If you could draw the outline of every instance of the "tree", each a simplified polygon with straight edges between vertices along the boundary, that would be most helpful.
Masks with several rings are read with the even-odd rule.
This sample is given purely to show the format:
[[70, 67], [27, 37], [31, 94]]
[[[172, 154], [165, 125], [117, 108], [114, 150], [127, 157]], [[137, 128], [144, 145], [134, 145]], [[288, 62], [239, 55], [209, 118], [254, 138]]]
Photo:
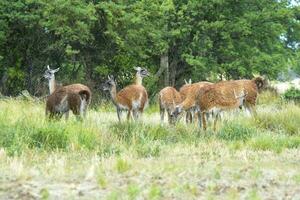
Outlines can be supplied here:
[[132, 82], [132, 77], [134, 73], [133, 66], [140, 66], [147, 67], [153, 74], [152, 78], [144, 80], [150, 94], [155, 93], [164, 86], [169, 85], [178, 87], [183, 84], [183, 79], [191, 78], [195, 81], [205, 80], [216, 81], [223, 79], [251, 78], [255, 74], [264, 74], [274, 79], [279, 72], [291, 67], [300, 72], [299, 51], [299, 29], [300, 25], [299, 14], [299, 5], [291, 5], [289, 0], [279, 1], [267, 0], [241, 1], [231, 0], [226, 1], [222, 0], [160, 0], [148, 1], [118, 0], [114, 1], [84, 0], [0, 0], [0, 91], [6, 95], [17, 95], [22, 89], [28, 89], [32, 94], [41, 95], [47, 93], [37, 88], [44, 87], [41, 77], [46, 65], [49, 64], [53, 67], [61, 67], [58, 79], [65, 84], [73, 82], [81, 82], [90, 86], [93, 90], [98, 89], [98, 85], [110, 74], [117, 75], [118, 85], [122, 87]]

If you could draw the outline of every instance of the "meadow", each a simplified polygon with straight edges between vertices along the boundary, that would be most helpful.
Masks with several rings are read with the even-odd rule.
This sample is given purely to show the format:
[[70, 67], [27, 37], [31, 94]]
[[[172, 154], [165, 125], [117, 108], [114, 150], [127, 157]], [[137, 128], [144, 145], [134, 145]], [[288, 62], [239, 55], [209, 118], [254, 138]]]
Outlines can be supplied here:
[[118, 123], [116, 113], [111, 105], [104, 105], [95, 107], [89, 111], [87, 118], [83, 121], [77, 121], [73, 115], [68, 121], [49, 121], [45, 120], [44, 102], [40, 100], [19, 98], [0, 98], [0, 199], [140, 199], [300, 199], [300, 106], [292, 102], [287, 102], [268, 92], [260, 95], [257, 110], [258, 115], [254, 118], [243, 112], [226, 114], [223, 120], [218, 126], [218, 131], [214, 132], [210, 129], [205, 132], [199, 129], [196, 124], [187, 125], [182, 121], [174, 126], [170, 126], [166, 123], [160, 124], [157, 105], [150, 105], [140, 121]]

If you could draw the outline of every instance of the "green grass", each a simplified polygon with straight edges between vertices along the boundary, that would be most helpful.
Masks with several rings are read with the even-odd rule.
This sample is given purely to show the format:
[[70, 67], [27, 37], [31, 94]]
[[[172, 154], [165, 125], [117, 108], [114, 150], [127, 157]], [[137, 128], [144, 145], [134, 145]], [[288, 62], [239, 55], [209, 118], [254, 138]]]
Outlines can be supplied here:
[[258, 101], [258, 105], [281, 105], [283, 102], [281, 97], [274, 92], [270, 91], [266, 91], [262, 93], [259, 96]]
[[58, 149], [65, 150], [69, 150], [74, 148], [83, 149], [94, 149], [98, 146], [102, 139], [97, 139], [100, 135], [98, 130], [93, 129], [93, 127], [87, 127], [82, 123], [72, 122], [68, 123], [62, 122], [50, 122], [46, 121], [42, 118], [32, 119], [30, 115], [24, 112], [23, 115], [18, 118], [11, 119], [11, 116], [8, 114], [0, 116], [0, 138], [0, 145], [6, 148], [11, 152], [19, 152], [23, 149], [32, 148], [36, 148], [44, 150], [54, 150]]
[[[289, 191], [296, 191], [299, 181], [299, 168], [300, 134], [299, 130], [300, 118], [300, 109], [297, 105], [279, 100], [269, 94], [265, 94], [257, 109], [258, 114], [255, 118], [241, 114], [225, 115], [223, 119], [218, 125], [218, 130], [213, 133], [211, 122], [206, 132], [200, 129], [194, 124], [186, 125], [183, 121], [173, 126], [166, 124], [160, 124], [156, 106], [152, 105], [139, 122], [126, 122], [118, 123], [114, 109], [110, 104], [89, 110], [88, 118], [83, 121], [76, 121], [75, 117], [71, 115], [68, 123], [63, 119], [59, 121], [46, 121], [44, 114], [44, 102], [8, 98], [0, 100], [0, 182], [8, 183], [0, 185], [0, 198], [9, 199], [11, 194], [30, 194], [42, 199], [51, 199], [63, 195], [71, 199], [83, 196], [87, 199], [196, 199], [200, 197], [219, 199], [225, 196], [231, 199], [259, 199], [267, 195], [274, 198], [272, 191], [279, 191], [286, 192], [277, 187], [289, 187]], [[23, 184], [11, 187], [15, 180]], [[284, 185], [288, 179], [289, 186]], [[268, 183], [263, 187], [259, 184]], [[31, 188], [29, 193], [26, 188]], [[271, 103], [267, 104], [269, 98]]]
[[[263, 107], [259, 110], [256, 118], [240, 116], [226, 120], [219, 124], [218, 132], [214, 133], [209, 129], [206, 133], [194, 125], [187, 126], [181, 122], [175, 126], [163, 125], [159, 124], [158, 118], [155, 122], [126, 122], [118, 123], [113, 113], [107, 120], [103, 114], [105, 112], [92, 112], [88, 119], [82, 122], [79, 122], [72, 118], [67, 122], [63, 119], [60, 121], [47, 121], [44, 116], [43, 108], [43, 104], [34, 102], [11, 99], [0, 101], [0, 146], [6, 148], [11, 155], [18, 154], [27, 149], [38, 149], [46, 151], [71, 151], [78, 150], [95, 151], [102, 156], [118, 155], [122, 151], [126, 150], [131, 150], [136, 153], [139, 157], [158, 157], [161, 153], [161, 146], [180, 143], [185, 144], [195, 144], [209, 140], [223, 140], [232, 144], [236, 141], [241, 141], [245, 142], [251, 140], [254, 146], [261, 150], [268, 149], [289, 148], [296, 145], [300, 134], [300, 109], [297, 105], [291, 104], [284, 104], [277, 106], [273, 104], [267, 107]], [[270, 144], [273, 148], [264, 148], [270, 139]], [[280, 136], [271, 138], [266, 132]], [[295, 137], [290, 137], [286, 135], [292, 135]]]
[[261, 128], [275, 132], [282, 132], [291, 135], [299, 135], [300, 133], [300, 108], [297, 106], [293, 104], [286, 104], [277, 109], [274, 106], [273, 110], [272, 107], [269, 112], [260, 112], [255, 120], [255, 125], [259, 128]]
[[280, 152], [285, 149], [291, 149], [296, 148], [294, 149], [300, 148], [300, 136], [291, 136], [281, 135], [266, 133], [267, 134], [262, 134], [258, 137], [255, 137], [248, 141], [249, 147], [255, 150], [262, 150], [266, 151], [267, 150], [271, 151]]
[[122, 173], [123, 173], [129, 170], [131, 166], [130, 165], [127, 161], [122, 159], [118, 159], [116, 163], [116, 168], [117, 172]]
[[257, 134], [257, 129], [251, 125], [247, 124], [249, 123], [244, 123], [240, 121], [230, 121], [224, 123], [220, 131], [218, 132], [217, 137], [224, 140], [229, 141], [236, 141], [238, 140], [245, 141]]

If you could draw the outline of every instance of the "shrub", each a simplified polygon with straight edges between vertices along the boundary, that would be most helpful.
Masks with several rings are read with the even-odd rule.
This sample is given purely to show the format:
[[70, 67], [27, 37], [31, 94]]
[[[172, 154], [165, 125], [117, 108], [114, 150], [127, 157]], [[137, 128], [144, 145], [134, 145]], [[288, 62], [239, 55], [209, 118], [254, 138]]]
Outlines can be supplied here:
[[284, 93], [283, 96], [286, 100], [292, 100], [296, 102], [300, 102], [300, 90], [293, 87], [291, 88]]

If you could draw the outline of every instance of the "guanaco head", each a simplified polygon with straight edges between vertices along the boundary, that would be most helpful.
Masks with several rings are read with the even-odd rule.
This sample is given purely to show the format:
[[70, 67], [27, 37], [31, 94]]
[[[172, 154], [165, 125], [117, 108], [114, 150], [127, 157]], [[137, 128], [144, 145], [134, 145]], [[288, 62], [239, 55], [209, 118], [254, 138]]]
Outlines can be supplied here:
[[263, 76], [259, 76], [252, 79], [255, 83], [257, 87], [259, 92], [261, 92], [261, 91], [269, 86], [268, 78], [264, 75]]
[[150, 75], [150, 74], [147, 69], [139, 67], [135, 67], [133, 68], [137, 71], [137, 75], [138, 75], [143, 78]]
[[174, 123], [180, 119], [181, 119], [181, 116], [182, 118], [184, 112], [183, 112], [184, 110], [182, 106], [181, 105], [177, 105], [173, 111], [171, 113], [171, 118], [173, 123]]
[[60, 68], [54, 69], [50, 69], [49, 64], [47, 67], [47, 70], [45, 71], [43, 76], [48, 80], [53, 80], [55, 77], [55, 73], [59, 71]]
[[112, 87], [116, 86], [116, 84], [113, 76], [108, 75], [108, 80], [104, 83], [102, 85], [102, 90], [106, 91], [110, 91], [112, 88]]

